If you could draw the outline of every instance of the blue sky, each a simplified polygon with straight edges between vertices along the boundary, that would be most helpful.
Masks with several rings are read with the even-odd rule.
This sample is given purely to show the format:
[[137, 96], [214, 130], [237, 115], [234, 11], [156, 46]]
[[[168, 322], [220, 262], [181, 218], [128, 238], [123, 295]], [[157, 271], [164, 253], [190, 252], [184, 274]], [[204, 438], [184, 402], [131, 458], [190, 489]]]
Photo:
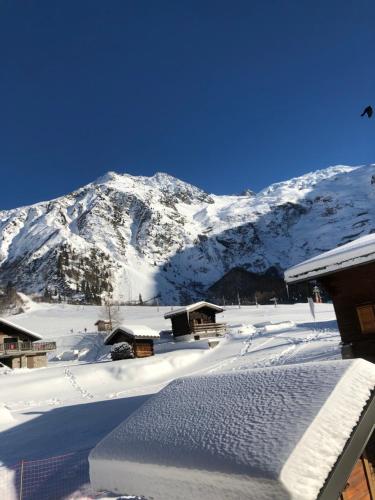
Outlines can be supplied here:
[[237, 193], [248, 187], [258, 190], [272, 183], [334, 164], [361, 164], [375, 161], [375, 121], [358, 117], [364, 106], [375, 101], [375, 3], [371, 1], [242, 1], [86, 0], [27, 0], [0, 0], [0, 161], [1, 185], [0, 210], [55, 197], [91, 181], [109, 170], [144, 175], [164, 171], [216, 193]]

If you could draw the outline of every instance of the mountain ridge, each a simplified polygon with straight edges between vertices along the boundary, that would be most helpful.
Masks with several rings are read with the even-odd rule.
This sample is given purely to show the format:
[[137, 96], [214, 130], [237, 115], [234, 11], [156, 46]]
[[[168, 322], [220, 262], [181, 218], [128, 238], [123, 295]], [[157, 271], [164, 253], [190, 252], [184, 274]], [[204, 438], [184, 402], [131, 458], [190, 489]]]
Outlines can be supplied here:
[[280, 273], [287, 267], [323, 251], [375, 230], [375, 186], [371, 181], [375, 171], [375, 165], [353, 167], [338, 165], [273, 184], [256, 193], [249, 191], [247, 195], [214, 195], [161, 171], [149, 177], [108, 172], [94, 181], [63, 196], [28, 206], [0, 211], [0, 283], [5, 284], [10, 280], [21, 292], [67, 297], [96, 302], [107, 296], [126, 301], [159, 296], [161, 303], [180, 303], [204, 297], [208, 288], [233, 268], [240, 267], [259, 274], [274, 266]]

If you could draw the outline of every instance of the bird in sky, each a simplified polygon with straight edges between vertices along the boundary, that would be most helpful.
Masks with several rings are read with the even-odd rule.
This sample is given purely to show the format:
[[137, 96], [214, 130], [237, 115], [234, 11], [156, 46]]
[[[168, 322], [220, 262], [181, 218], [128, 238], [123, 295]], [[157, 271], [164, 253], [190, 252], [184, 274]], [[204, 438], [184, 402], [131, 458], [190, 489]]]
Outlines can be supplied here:
[[371, 106], [367, 106], [362, 113], [361, 116], [362, 118], [365, 115], [369, 116], [368, 117], [368, 118], [372, 118], [371, 117], [373, 113], [373, 110]]

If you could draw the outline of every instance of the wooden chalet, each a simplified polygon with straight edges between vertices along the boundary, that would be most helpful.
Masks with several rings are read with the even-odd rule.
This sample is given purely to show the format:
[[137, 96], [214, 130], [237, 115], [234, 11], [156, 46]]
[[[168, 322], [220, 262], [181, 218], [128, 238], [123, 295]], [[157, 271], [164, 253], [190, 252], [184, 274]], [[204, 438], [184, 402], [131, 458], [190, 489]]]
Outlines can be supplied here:
[[107, 320], [98, 320], [97, 322], [96, 320], [95, 326], [97, 326], [97, 331], [100, 332], [110, 332], [112, 329], [112, 325], [111, 321]]
[[375, 362], [375, 234], [371, 234], [317, 256], [291, 268], [285, 272], [285, 279], [288, 285], [314, 280], [322, 286], [332, 299], [343, 344], [343, 357], [361, 357]]
[[139, 358], [146, 357], [154, 355], [154, 340], [160, 338], [159, 333], [144, 325], [120, 325], [113, 330], [103, 343], [106, 345], [112, 345], [123, 342], [127, 342], [132, 346], [135, 358]]
[[201, 301], [172, 311], [164, 315], [164, 319], [171, 319], [172, 325], [172, 332], [175, 337], [179, 337], [187, 335], [192, 335], [197, 340], [203, 337], [222, 336], [226, 331], [226, 323], [216, 323], [216, 314], [225, 311], [222, 307], [216, 305], [205, 301]]
[[47, 353], [56, 349], [56, 342], [41, 342], [41, 337], [37, 334], [15, 324], [7, 320], [0, 318], [0, 363], [11, 368], [38, 368], [47, 366]]

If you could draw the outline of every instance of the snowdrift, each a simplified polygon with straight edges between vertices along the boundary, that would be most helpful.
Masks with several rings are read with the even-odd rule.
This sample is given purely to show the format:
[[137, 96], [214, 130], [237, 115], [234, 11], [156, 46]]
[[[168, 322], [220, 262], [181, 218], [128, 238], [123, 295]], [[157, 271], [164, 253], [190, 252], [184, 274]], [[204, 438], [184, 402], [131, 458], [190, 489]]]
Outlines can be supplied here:
[[339, 360], [234, 372], [211, 376], [193, 377], [176, 380], [148, 401], [98, 444], [89, 456], [91, 481], [94, 489], [164, 500], [185, 500], [189, 498], [202, 498], [209, 500], [224, 498], [263, 500], [314, 500], [348, 440], [375, 386], [375, 365], [362, 360]]

